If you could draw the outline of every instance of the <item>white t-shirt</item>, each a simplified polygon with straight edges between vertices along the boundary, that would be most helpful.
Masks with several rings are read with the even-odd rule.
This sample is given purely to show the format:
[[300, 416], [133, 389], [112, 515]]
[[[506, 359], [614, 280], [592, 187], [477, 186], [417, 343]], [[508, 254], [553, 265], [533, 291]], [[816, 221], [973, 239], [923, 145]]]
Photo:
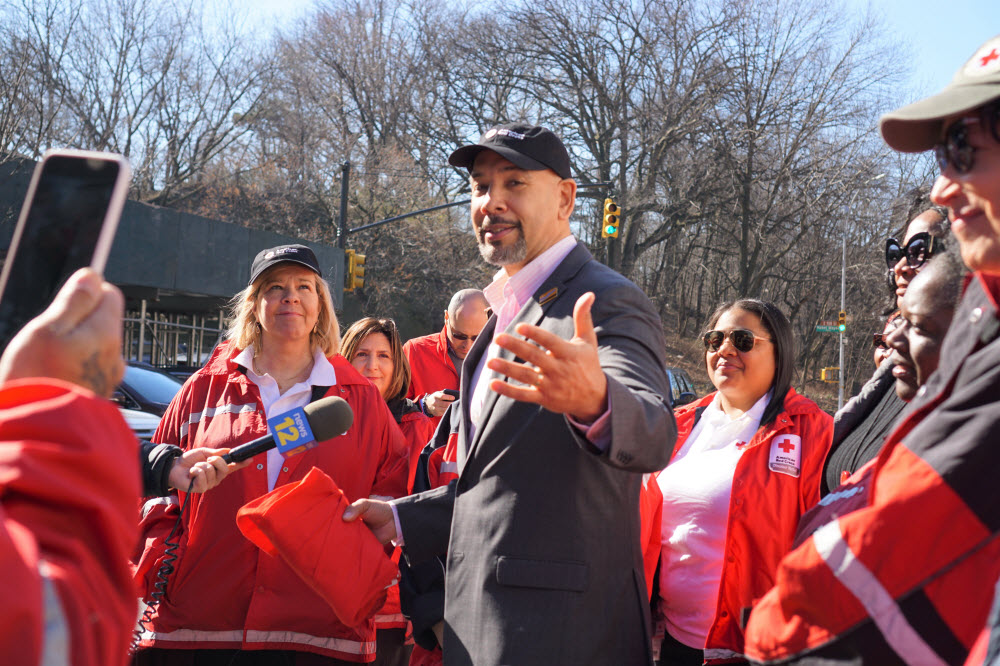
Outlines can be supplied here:
[[[265, 414], [268, 418], [308, 404], [311, 400], [313, 386], [336, 386], [336, 375], [333, 367], [320, 349], [314, 350], [314, 364], [310, 375], [305, 381], [297, 383], [281, 394], [275, 380], [268, 374], [258, 376], [253, 367], [254, 346], [250, 345], [232, 360], [246, 369], [246, 377], [258, 386]], [[267, 451], [266, 461], [267, 465], [268, 491], [273, 490], [277, 479], [284, 465], [284, 456], [275, 448]]]
[[664, 498], [659, 587], [663, 614], [668, 632], [680, 642], [692, 648], [703, 649], [716, 612], [726, 538], [732, 484], [737, 464], [747, 444], [759, 428], [760, 420], [771, 396], [770, 391], [740, 417], [733, 420], [721, 410], [719, 395], [708, 405], [677, 455], [657, 478]]

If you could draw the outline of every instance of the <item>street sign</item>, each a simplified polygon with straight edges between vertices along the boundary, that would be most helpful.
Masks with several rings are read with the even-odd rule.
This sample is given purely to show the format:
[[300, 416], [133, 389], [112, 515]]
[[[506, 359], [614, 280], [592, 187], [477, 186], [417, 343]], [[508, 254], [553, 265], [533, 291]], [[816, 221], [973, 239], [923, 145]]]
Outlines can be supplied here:
[[839, 332], [839, 327], [836, 324], [832, 325], [817, 325], [815, 330], [818, 332]]

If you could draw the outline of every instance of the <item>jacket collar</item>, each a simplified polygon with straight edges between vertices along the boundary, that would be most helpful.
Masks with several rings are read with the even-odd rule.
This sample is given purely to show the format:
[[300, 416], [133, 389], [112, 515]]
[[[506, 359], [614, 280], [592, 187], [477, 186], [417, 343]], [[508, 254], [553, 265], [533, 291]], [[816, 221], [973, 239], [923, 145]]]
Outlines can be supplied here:
[[[793, 388], [789, 388], [784, 400], [784, 409], [776, 415], [774, 421], [769, 424], [761, 424], [762, 429], [767, 427], [769, 431], [776, 432], [789, 427], [792, 422], [792, 417], [821, 411], [814, 402], [796, 392]], [[691, 432], [705, 410], [715, 397], [717, 390], [689, 404], [674, 410], [678, 429], [677, 443], [674, 449], [674, 455]], [[761, 429], [759, 428], [754, 438], [751, 442], [751, 446], [757, 442]]]
[[[237, 372], [243, 381], [247, 381], [239, 365], [234, 360], [242, 350], [238, 349], [229, 340], [218, 345], [210, 358], [199, 372], [211, 375], [230, 375]], [[341, 385], [366, 384], [370, 382], [365, 378], [340, 354], [335, 354], [327, 358], [333, 367], [336, 374], [337, 383]]]

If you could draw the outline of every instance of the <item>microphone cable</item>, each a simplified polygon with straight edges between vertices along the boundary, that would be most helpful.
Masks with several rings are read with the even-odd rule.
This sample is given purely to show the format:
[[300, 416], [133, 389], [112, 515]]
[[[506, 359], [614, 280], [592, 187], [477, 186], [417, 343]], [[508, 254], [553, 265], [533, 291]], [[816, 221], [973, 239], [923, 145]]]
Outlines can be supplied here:
[[164, 543], [166, 546], [163, 560], [157, 572], [153, 590], [148, 601], [144, 599], [146, 607], [142, 612], [136, 627], [133, 631], [133, 640], [129, 649], [129, 657], [134, 656], [142, 635], [148, 624], [152, 621], [153, 613], [165, 595], [169, 577], [175, 570], [174, 563], [177, 558], [176, 550], [179, 546], [179, 540], [175, 540], [182, 523], [182, 520], [193, 490], [194, 479], [192, 479], [175, 523]]

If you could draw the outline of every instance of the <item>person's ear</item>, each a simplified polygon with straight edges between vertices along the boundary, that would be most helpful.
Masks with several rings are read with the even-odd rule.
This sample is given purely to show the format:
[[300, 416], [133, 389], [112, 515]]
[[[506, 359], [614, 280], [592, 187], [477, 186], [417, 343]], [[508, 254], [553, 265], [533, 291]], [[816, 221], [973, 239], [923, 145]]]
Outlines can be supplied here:
[[567, 178], [560, 181], [558, 185], [560, 195], [559, 204], [560, 216], [568, 220], [574, 210], [576, 197], [577, 187], [576, 182], [572, 179]]

